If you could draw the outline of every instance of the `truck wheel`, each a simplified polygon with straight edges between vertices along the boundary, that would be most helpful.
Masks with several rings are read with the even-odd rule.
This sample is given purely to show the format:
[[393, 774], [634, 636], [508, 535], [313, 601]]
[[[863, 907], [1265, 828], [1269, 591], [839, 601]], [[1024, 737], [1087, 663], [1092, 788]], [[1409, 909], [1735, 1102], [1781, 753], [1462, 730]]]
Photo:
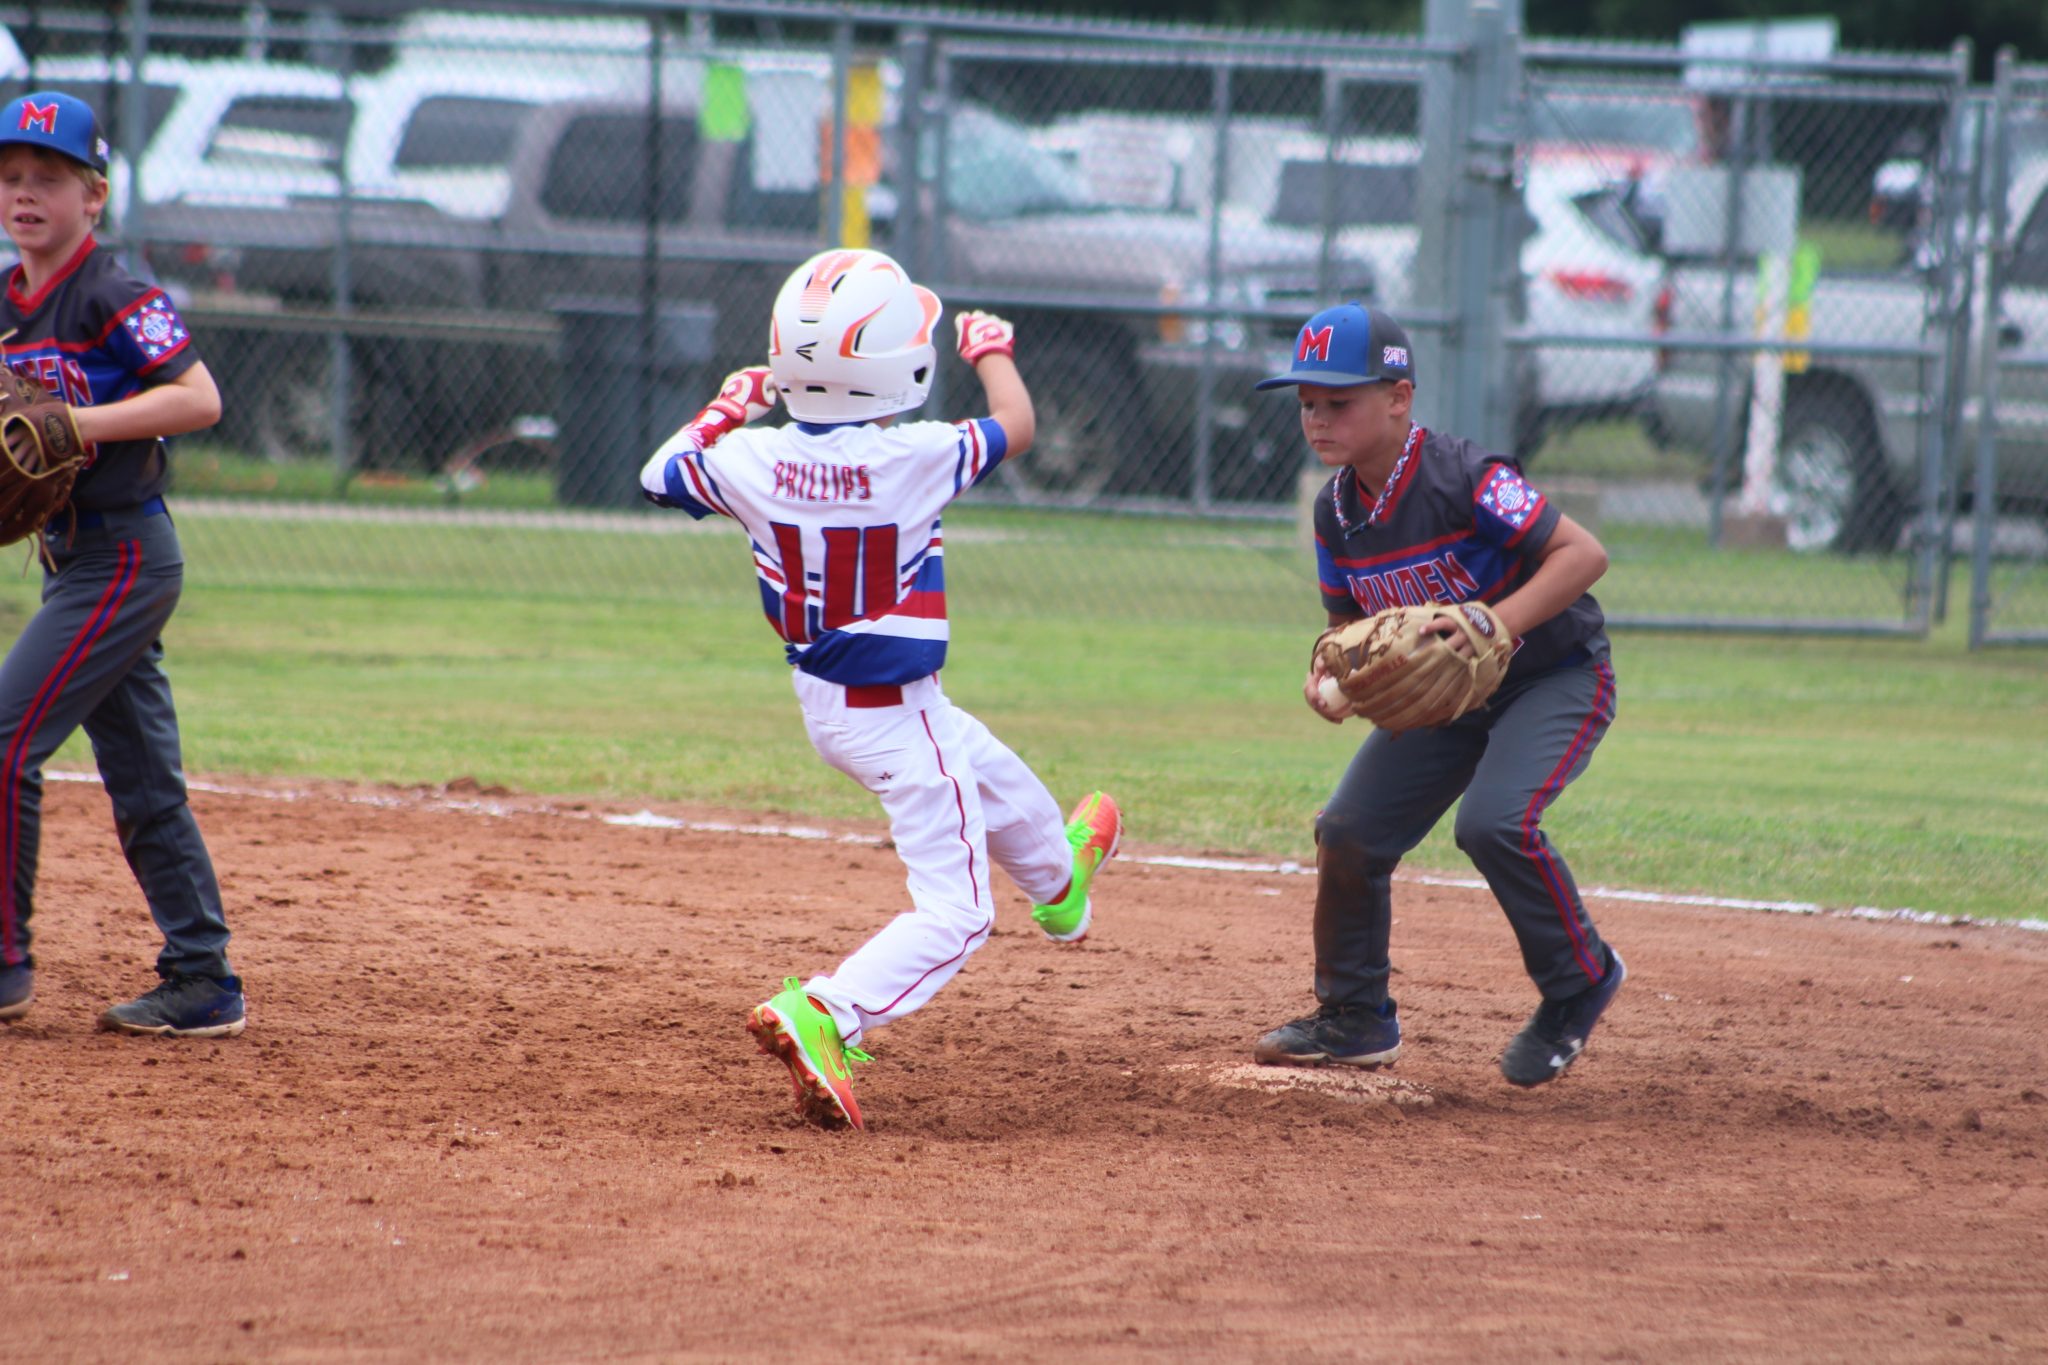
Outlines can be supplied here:
[[[326, 457], [331, 453], [333, 400], [328, 346], [325, 337], [304, 336], [281, 348], [275, 363], [259, 372], [247, 401], [251, 409], [248, 424], [253, 453], [273, 461]], [[350, 425], [348, 463], [353, 468], [360, 445], [354, 424]]]
[[1895, 548], [1906, 517], [1906, 506], [1886, 468], [1877, 435], [1860, 401], [1840, 391], [1821, 390], [1794, 394], [1788, 403], [1776, 471], [1776, 498], [1785, 519], [1787, 543], [1792, 550], [1889, 553]]
[[1002, 466], [1008, 485], [1024, 494], [1084, 502], [1103, 492], [1118, 471], [1119, 463], [1129, 452], [1134, 418], [1131, 409], [1139, 397], [1135, 379], [1123, 374], [1100, 353], [1071, 348], [1050, 350], [1035, 362], [1027, 351], [1024, 360], [1036, 416], [1036, 437], [1028, 453]]

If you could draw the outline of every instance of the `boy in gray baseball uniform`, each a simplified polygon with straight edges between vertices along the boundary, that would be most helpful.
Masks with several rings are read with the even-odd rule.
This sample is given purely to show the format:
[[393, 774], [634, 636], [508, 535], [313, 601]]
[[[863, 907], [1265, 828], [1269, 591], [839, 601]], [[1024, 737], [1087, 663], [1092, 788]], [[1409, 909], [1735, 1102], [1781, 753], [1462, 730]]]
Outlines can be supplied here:
[[[1456, 842], [1481, 871], [1508, 918], [1542, 1002], [1500, 1059], [1504, 1078], [1525, 1088], [1553, 1080], [1571, 1064], [1626, 975], [1622, 961], [1596, 932], [1563, 859], [1539, 826], [1544, 811], [1585, 767], [1615, 715], [1615, 683], [1601, 609], [1588, 591], [1609, 562], [1598, 540], [1525, 481], [1515, 460], [1413, 424], [1414, 370], [1407, 338], [1396, 321], [1381, 311], [1346, 303], [1318, 312], [1299, 332], [1292, 368], [1257, 387], [1296, 387], [1304, 436], [1320, 461], [1336, 471], [1315, 502], [1316, 549], [1323, 606], [1333, 627], [1399, 605], [1479, 599], [1493, 607], [1518, 644], [1502, 685], [1486, 705], [1441, 728], [1369, 733], [1318, 818], [1318, 882], [1314, 913], [1316, 1012], [1266, 1033], [1253, 1050], [1261, 1063], [1380, 1066], [1399, 1056], [1401, 1026], [1388, 987], [1392, 872], [1456, 802]], [[1326, 702], [1315, 665], [1303, 686], [1309, 706], [1334, 723], [1350, 716], [1349, 702]]]

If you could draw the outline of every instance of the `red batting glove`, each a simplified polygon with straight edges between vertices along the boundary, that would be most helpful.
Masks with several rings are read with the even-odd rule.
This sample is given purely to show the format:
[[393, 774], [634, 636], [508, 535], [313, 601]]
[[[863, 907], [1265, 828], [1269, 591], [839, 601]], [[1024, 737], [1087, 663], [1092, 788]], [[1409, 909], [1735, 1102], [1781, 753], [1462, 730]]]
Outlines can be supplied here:
[[777, 403], [779, 395], [769, 367], [755, 366], [735, 371], [725, 378], [717, 395], [688, 426], [697, 434], [700, 446], [707, 448], [731, 431], [771, 412]]
[[958, 337], [958, 354], [971, 365], [990, 355], [1001, 355], [1014, 358], [1015, 328], [1009, 321], [989, 313], [971, 310], [956, 314], [956, 330]]

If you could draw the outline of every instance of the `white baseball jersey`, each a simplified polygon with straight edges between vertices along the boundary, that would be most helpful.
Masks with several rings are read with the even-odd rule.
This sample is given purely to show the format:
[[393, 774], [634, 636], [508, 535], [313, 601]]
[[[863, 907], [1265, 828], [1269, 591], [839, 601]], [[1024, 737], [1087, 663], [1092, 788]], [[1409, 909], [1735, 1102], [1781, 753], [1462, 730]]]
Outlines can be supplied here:
[[959, 423], [791, 425], [732, 430], [707, 449], [691, 426], [671, 437], [642, 469], [641, 486], [654, 501], [701, 517], [715, 513], [737, 520], [750, 536], [765, 616], [785, 642], [809, 738], [820, 756], [882, 800], [913, 904], [830, 973], [810, 978], [804, 990], [830, 1010], [845, 1042], [858, 1043], [866, 1029], [902, 1017], [930, 999], [986, 940], [995, 922], [991, 859], [1037, 904], [1058, 900], [1071, 879], [1073, 854], [1060, 808], [1041, 780], [976, 718], [949, 702], [937, 682], [948, 644], [940, 513], [947, 504], [994, 469], [1006, 455], [1005, 433], [998, 422], [982, 419]]
[[689, 426], [675, 434], [641, 472], [647, 493], [698, 518], [714, 513], [739, 521], [750, 536], [765, 616], [786, 643], [789, 661], [806, 674], [845, 685], [900, 685], [935, 674], [945, 661], [948, 632], [944, 589], [941, 514], [946, 505], [997, 467], [1007, 451], [1003, 428], [990, 418], [952, 424], [926, 421], [882, 427], [867, 423], [740, 428], [705, 450]]

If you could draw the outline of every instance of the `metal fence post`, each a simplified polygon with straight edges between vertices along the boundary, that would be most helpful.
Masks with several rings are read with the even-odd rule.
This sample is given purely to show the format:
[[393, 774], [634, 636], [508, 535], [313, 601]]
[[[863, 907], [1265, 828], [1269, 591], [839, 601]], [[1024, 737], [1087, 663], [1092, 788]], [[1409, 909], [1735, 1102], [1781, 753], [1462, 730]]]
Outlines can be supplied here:
[[[123, 238], [128, 244], [123, 253], [125, 263], [134, 273], [142, 273], [139, 244], [146, 236], [145, 184], [143, 178], [144, 152], [151, 134], [147, 124], [147, 85], [144, 77], [151, 25], [150, 0], [130, 0], [128, 19], [128, 56], [130, 77], [120, 92], [119, 124], [120, 143], [126, 155], [129, 169], [129, 201], [124, 207], [124, 220], [119, 225]], [[39, 16], [39, 7], [31, 6], [31, 16]]]
[[[1206, 270], [1207, 300], [1212, 310], [1222, 303], [1224, 289], [1222, 266], [1222, 215], [1228, 165], [1228, 126], [1232, 91], [1231, 66], [1220, 61], [1211, 68], [1212, 106], [1212, 156]], [[1196, 510], [1207, 511], [1213, 507], [1212, 469], [1214, 449], [1214, 368], [1218, 334], [1225, 321], [1222, 314], [1212, 311], [1204, 332], [1197, 387], [1192, 474], [1192, 496]]]
[[[1723, 273], [1718, 327], [1724, 336], [1731, 334], [1735, 324], [1736, 270], [1746, 174], [1751, 154], [1753, 116], [1750, 96], [1746, 90], [1735, 96], [1730, 119], [1730, 159], [1722, 247], [1716, 261]], [[1735, 351], [1724, 351], [1719, 357], [1713, 425], [1710, 441], [1711, 477], [1708, 542], [1713, 549], [1721, 546], [1724, 504], [1726, 500], [1741, 403], [1733, 392], [1738, 383]]]
[[1334, 253], [1337, 224], [1337, 149], [1341, 133], [1340, 118], [1344, 84], [1343, 78], [1334, 70], [1326, 68], [1323, 72], [1319, 126], [1324, 146], [1324, 157], [1319, 220], [1320, 241], [1318, 247], [1315, 297], [1321, 305], [1330, 302], [1334, 288]]
[[1504, 127], [1505, 91], [1515, 81], [1517, 32], [1509, 26], [1502, 7], [1488, 0], [1473, 8], [1472, 117], [1466, 132], [1464, 211], [1459, 223], [1464, 266], [1458, 281], [1465, 342], [1460, 349], [1460, 409], [1465, 424], [1459, 429], [1492, 450], [1512, 451], [1514, 399], [1505, 341], [1506, 324], [1520, 278], [1521, 208], [1512, 192], [1512, 161], [1516, 140]]
[[663, 155], [663, 109], [664, 25], [658, 15], [650, 13], [646, 20], [648, 28], [648, 111], [644, 129], [643, 159], [646, 167], [641, 267], [642, 286], [639, 325], [640, 382], [636, 387], [637, 408], [635, 428], [641, 448], [651, 448], [656, 438], [653, 419], [655, 388], [661, 371], [659, 347], [661, 207], [667, 196], [664, 172], [668, 158]]
[[[352, 341], [346, 330], [338, 325], [329, 335], [329, 442], [338, 488], [345, 488], [352, 474], [353, 458], [351, 447], [351, 398], [354, 388]], [[353, 312], [352, 191], [346, 179], [346, 144], [344, 139], [338, 172], [342, 177], [337, 207], [331, 279], [336, 314], [343, 318]], [[334, 63], [346, 90], [354, 67], [354, 48], [345, 41], [336, 41]], [[326, 24], [338, 29], [338, 22], [328, 15]]]
[[830, 150], [830, 177], [824, 221], [827, 247], [838, 247], [844, 244], [844, 206], [850, 75], [852, 56], [852, 23], [842, 18], [834, 27], [832, 51], [832, 136]]
[[[1457, 429], [1457, 393], [1450, 358], [1462, 340], [1456, 279], [1458, 258], [1453, 227], [1461, 210], [1458, 160], [1465, 141], [1464, 115], [1471, 54], [1463, 47], [1454, 57], [1432, 61], [1426, 71], [1420, 98], [1420, 156], [1417, 173], [1416, 218], [1422, 229], [1418, 243], [1412, 307], [1449, 316], [1450, 325], [1435, 331], [1410, 334], [1417, 377], [1416, 420], [1426, 426]], [[1462, 44], [1469, 28], [1469, 0], [1425, 0], [1425, 35]]]
[[2008, 141], [2007, 134], [2015, 54], [2009, 45], [1996, 53], [1993, 102], [1986, 116], [1990, 120], [1984, 160], [1988, 187], [1986, 230], [1979, 248], [1984, 260], [1984, 301], [1978, 338], [1981, 393], [1975, 442], [1972, 577], [1969, 646], [1974, 651], [1988, 642], [1992, 604], [1992, 544], [1996, 516], [1998, 399], [2000, 370], [1999, 335], [2006, 220]]
[[900, 94], [901, 146], [909, 165], [900, 178], [902, 185], [895, 208], [891, 243], [893, 252], [917, 280], [935, 278], [928, 269], [923, 234], [923, 208], [916, 168], [923, 138], [926, 64], [929, 56], [929, 33], [921, 27], [912, 26], [903, 30], [898, 43], [902, 85]]
[[1957, 77], [1944, 129], [1938, 166], [1936, 221], [1944, 224], [1944, 249], [1941, 255], [1943, 297], [1951, 301], [1945, 323], [1945, 347], [1940, 423], [1942, 460], [1938, 506], [1929, 508], [1929, 537], [1934, 541], [1931, 589], [1931, 621], [1946, 621], [1953, 556], [1954, 523], [1958, 514], [1965, 459], [1962, 444], [1962, 412], [1968, 401], [1970, 352], [1972, 343], [1976, 252], [1968, 246], [1956, 247], [1953, 224], [1975, 226], [1981, 222], [1982, 147], [1986, 144], [1981, 120], [1972, 140], [1964, 115], [1970, 104], [1968, 96], [1971, 44], [1963, 37], [1951, 49]]
[[[950, 153], [950, 112], [953, 99], [954, 68], [943, 39], [931, 46], [931, 78], [926, 86], [917, 137], [909, 149], [911, 194], [918, 199], [922, 263], [911, 267], [913, 277], [942, 290], [948, 286], [947, 236], [951, 228], [947, 200], [948, 160]], [[929, 412], [945, 413], [948, 366], [936, 365], [927, 401]], [[928, 162], [922, 142], [927, 135], [932, 141], [933, 153]]]

